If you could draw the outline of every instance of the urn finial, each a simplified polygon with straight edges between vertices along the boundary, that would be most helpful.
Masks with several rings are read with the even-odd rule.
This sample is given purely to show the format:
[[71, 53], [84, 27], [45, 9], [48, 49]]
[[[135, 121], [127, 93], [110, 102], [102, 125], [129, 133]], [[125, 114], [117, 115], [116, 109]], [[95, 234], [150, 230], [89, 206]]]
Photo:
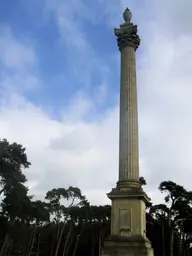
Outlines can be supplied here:
[[132, 16], [132, 14], [130, 10], [128, 9], [130, 8], [126, 8], [123, 14], [124, 21], [127, 23], [130, 23]]

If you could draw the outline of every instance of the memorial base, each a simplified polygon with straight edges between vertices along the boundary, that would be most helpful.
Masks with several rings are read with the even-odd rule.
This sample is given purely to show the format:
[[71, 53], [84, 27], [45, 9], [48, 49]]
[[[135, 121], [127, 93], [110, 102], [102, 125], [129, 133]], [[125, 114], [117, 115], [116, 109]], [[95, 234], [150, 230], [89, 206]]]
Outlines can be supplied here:
[[110, 236], [105, 240], [101, 256], [154, 256], [154, 253], [149, 240], [148, 239], [141, 236], [128, 237], [116, 236]]

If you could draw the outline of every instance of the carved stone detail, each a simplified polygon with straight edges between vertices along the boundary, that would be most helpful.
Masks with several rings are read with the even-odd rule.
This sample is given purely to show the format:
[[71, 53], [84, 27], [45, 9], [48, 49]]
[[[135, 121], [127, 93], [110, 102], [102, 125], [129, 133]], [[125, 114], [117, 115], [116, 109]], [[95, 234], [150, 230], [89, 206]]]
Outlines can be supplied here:
[[127, 231], [130, 232], [131, 230], [131, 209], [120, 209], [120, 232], [124, 231], [127, 232]]
[[132, 186], [139, 186], [139, 162], [138, 139], [138, 121], [137, 98], [137, 92], [136, 69], [136, 65], [135, 52], [138, 47], [140, 43], [140, 39], [137, 33], [137, 26], [130, 22], [132, 15], [129, 9], [127, 8], [124, 13], [124, 17], [125, 23], [119, 26], [121, 28], [116, 28], [115, 33], [117, 40], [118, 45], [121, 52], [121, 74], [120, 97], [120, 125], [119, 148], [119, 187], [125, 187], [125, 182], [130, 181], [132, 184]]
[[[117, 42], [120, 52], [124, 47], [128, 46], [130, 46], [132, 47], [136, 50], [140, 44], [140, 39], [137, 33], [137, 26], [130, 22], [132, 15], [129, 9], [126, 9], [124, 13], [125, 24], [120, 25], [120, 28], [115, 28], [114, 31], [117, 38]], [[126, 16], [126, 20], [125, 18]]]
[[133, 33], [134, 34], [128, 34], [130, 33], [126, 31], [122, 31], [122, 33], [117, 36], [117, 44], [119, 48], [120, 52], [123, 47], [125, 47], [130, 46], [134, 48], [136, 51], [137, 49], [140, 44], [140, 39], [138, 35]]
[[135, 52], [140, 43], [140, 39], [137, 33], [137, 26], [131, 23], [132, 14], [128, 8], [123, 12], [124, 24], [120, 25], [120, 28], [115, 29], [115, 34], [117, 38], [117, 42], [121, 55], [120, 107], [119, 152], [119, 179], [117, 183], [117, 187], [110, 192], [108, 196], [112, 201], [111, 226], [111, 234], [105, 241], [101, 256], [131, 256], [135, 255], [140, 256], [153, 256], [153, 250], [149, 241], [146, 236], [146, 220], [145, 211], [146, 205], [150, 205], [150, 200], [141, 187], [139, 180], [139, 154], [138, 131], [137, 89], [136, 74], [136, 65]]

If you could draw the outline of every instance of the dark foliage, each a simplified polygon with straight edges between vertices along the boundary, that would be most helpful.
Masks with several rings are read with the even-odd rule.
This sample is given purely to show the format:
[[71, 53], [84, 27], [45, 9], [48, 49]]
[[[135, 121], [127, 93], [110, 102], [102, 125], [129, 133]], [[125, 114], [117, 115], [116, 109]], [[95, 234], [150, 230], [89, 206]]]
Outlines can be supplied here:
[[[29, 193], [26, 183], [26, 178], [23, 171], [30, 166], [24, 148], [16, 143], [11, 144], [6, 140], [0, 140], [0, 193], [1, 197], [0, 206], [0, 256], [33, 256], [76, 256], [80, 255], [99, 256], [104, 239], [110, 234], [110, 225], [111, 207], [107, 205], [98, 206], [90, 205], [86, 198], [79, 188], [70, 186], [69, 188], [55, 188], [47, 192], [44, 202], [39, 200], [35, 201]], [[147, 236], [151, 241], [156, 256], [171, 256], [190, 255], [190, 244], [192, 241], [192, 193], [181, 186], [171, 181], [165, 181], [160, 184], [159, 189], [162, 193], [165, 193], [165, 203], [151, 206], [146, 212], [147, 228]], [[145, 179], [141, 176], [140, 181], [141, 185], [146, 185]]]

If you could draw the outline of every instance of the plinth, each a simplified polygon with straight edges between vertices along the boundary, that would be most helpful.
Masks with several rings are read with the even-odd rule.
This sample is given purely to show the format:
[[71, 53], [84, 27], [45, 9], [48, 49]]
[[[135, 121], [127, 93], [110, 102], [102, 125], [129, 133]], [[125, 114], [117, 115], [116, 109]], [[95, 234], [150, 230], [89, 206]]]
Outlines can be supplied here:
[[130, 22], [132, 17], [131, 11], [127, 8], [123, 15], [125, 23], [122, 24], [115, 32], [119, 49], [121, 53], [121, 70], [120, 93], [120, 111], [119, 156], [119, 179], [116, 186], [108, 195], [112, 202], [111, 217], [111, 235], [105, 240], [103, 249], [102, 256], [153, 256], [153, 250], [149, 241], [146, 236], [146, 206], [150, 204], [150, 199], [143, 190], [139, 181], [139, 157], [138, 134], [138, 117], [137, 94], [136, 67], [136, 62], [135, 53], [140, 43], [140, 39], [137, 33], [137, 26]]

